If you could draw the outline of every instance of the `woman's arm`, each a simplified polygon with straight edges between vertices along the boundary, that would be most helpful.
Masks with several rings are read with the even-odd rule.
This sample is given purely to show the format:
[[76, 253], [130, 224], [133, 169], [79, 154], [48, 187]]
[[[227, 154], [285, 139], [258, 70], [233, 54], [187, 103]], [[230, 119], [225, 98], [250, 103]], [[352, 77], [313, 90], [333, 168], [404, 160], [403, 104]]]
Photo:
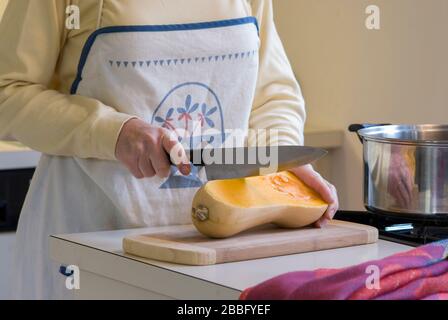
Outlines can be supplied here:
[[254, 101], [249, 123], [250, 129], [274, 129], [278, 131], [278, 137], [273, 137], [271, 144], [290, 145], [294, 145], [303, 144], [303, 129], [306, 117], [304, 102], [298, 82], [295, 78], [290, 64], [275, 26], [274, 21], [272, 4], [272, 0], [251, 0], [253, 16], [256, 16], [259, 23], [261, 44], [260, 51], [260, 61], [259, 72]]
[[103, 104], [97, 100], [79, 96], [63, 94], [48, 88], [53, 79], [65, 33], [65, 9], [69, 1], [61, 0], [14, 0], [9, 2], [0, 25], [0, 138], [11, 137], [38, 151], [54, 155], [75, 156], [85, 158], [114, 159], [116, 142], [123, 124], [132, 117]]

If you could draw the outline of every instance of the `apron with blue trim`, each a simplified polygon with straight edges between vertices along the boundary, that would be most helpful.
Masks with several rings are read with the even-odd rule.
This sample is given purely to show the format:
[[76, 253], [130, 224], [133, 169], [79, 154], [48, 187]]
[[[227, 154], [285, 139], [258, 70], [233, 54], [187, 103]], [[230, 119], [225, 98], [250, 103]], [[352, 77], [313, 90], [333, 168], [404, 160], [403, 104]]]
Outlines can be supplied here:
[[[150, 26], [116, 26], [99, 29], [90, 36], [83, 50], [76, 79], [73, 84], [71, 93], [96, 99], [120, 112], [136, 116], [153, 125], [163, 127], [176, 133], [184, 148], [194, 148], [205, 146], [219, 147], [226, 143], [230, 129], [239, 129], [247, 132], [257, 78], [259, 41], [257, 23], [254, 17], [202, 23]], [[31, 265], [32, 269], [45, 274], [36, 281], [34, 275], [24, 275], [24, 270], [19, 270], [23, 287], [30, 292], [55, 289], [64, 284], [64, 280], [54, 278], [53, 266], [49, 266], [48, 249], [48, 234], [86, 232], [101, 230], [189, 223], [192, 198], [197, 190], [207, 179], [204, 171], [193, 168], [191, 175], [184, 178], [174, 166], [168, 178], [137, 179], [119, 162], [43, 155], [37, 170], [21, 218], [18, 246], [23, 253], [18, 265]]]
[[[247, 129], [258, 70], [258, 48], [259, 44], [256, 24], [254, 18], [182, 25], [156, 26], [112, 27], [99, 30], [89, 40], [83, 53], [78, 76], [72, 88], [72, 93], [94, 98], [125, 113], [137, 116], [149, 123], [175, 132], [185, 148], [196, 148], [204, 145], [219, 146], [225, 143], [228, 129]], [[183, 177], [174, 166], [168, 179], [153, 178], [141, 180], [135, 179], [124, 166], [117, 162], [77, 159], [77, 163], [93, 182], [100, 187], [124, 218], [126, 224], [130, 226], [158, 225], [188, 223], [190, 219], [190, 208], [193, 195], [206, 179], [205, 173], [194, 168], [189, 177]]]

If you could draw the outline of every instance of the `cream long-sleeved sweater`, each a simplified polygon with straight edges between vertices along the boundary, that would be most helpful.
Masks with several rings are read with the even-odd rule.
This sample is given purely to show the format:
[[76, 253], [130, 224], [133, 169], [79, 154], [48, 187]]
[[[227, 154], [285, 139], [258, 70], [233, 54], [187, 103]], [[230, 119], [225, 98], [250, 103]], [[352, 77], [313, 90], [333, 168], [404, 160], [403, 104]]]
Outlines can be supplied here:
[[[75, 77], [82, 49], [89, 35], [98, 28], [115, 25], [139, 25], [185, 23], [236, 18], [250, 15], [258, 18], [261, 41], [259, 74], [249, 124], [249, 128], [277, 129], [279, 134], [277, 144], [303, 144], [303, 126], [305, 119], [304, 103], [299, 86], [294, 76], [274, 24], [271, 0], [187, 0], [15, 0], [9, 2], [0, 25], [0, 138], [13, 138], [36, 150], [52, 155], [74, 156], [82, 158], [115, 159], [115, 147], [122, 125], [133, 116], [121, 113], [97, 100], [77, 95], [70, 95], [70, 88]], [[69, 30], [65, 27], [66, 7], [74, 4], [80, 8], [80, 29]]]

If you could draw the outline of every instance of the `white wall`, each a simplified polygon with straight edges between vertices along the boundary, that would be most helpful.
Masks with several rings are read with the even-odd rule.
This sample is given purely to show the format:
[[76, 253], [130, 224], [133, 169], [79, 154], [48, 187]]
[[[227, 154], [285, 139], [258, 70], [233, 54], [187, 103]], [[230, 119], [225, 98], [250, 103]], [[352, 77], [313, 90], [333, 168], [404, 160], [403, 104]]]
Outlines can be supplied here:
[[[346, 129], [347, 125], [354, 122], [429, 123], [448, 123], [448, 44], [446, 40], [448, 28], [448, 0], [274, 0], [277, 26], [303, 90], [307, 104], [308, 117], [307, 128], [329, 128]], [[334, 154], [332, 181], [338, 186], [343, 209], [362, 209], [362, 149], [354, 135], [346, 134], [343, 149]], [[365, 26], [365, 8], [370, 4], [377, 4], [381, 11], [381, 31], [368, 31]]]

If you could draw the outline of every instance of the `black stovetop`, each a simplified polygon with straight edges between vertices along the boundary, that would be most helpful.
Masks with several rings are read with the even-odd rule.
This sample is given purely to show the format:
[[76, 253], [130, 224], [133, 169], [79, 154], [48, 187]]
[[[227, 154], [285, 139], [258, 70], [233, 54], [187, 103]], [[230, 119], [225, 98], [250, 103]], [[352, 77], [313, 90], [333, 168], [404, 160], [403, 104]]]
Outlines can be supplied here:
[[417, 246], [444, 239], [448, 239], [448, 215], [440, 215], [436, 217], [425, 218], [418, 216], [402, 216], [376, 212], [364, 211], [341, 211], [336, 212], [335, 219], [359, 223], [374, 226], [379, 230], [379, 235], [381, 239], [387, 240], [413, 246]]

